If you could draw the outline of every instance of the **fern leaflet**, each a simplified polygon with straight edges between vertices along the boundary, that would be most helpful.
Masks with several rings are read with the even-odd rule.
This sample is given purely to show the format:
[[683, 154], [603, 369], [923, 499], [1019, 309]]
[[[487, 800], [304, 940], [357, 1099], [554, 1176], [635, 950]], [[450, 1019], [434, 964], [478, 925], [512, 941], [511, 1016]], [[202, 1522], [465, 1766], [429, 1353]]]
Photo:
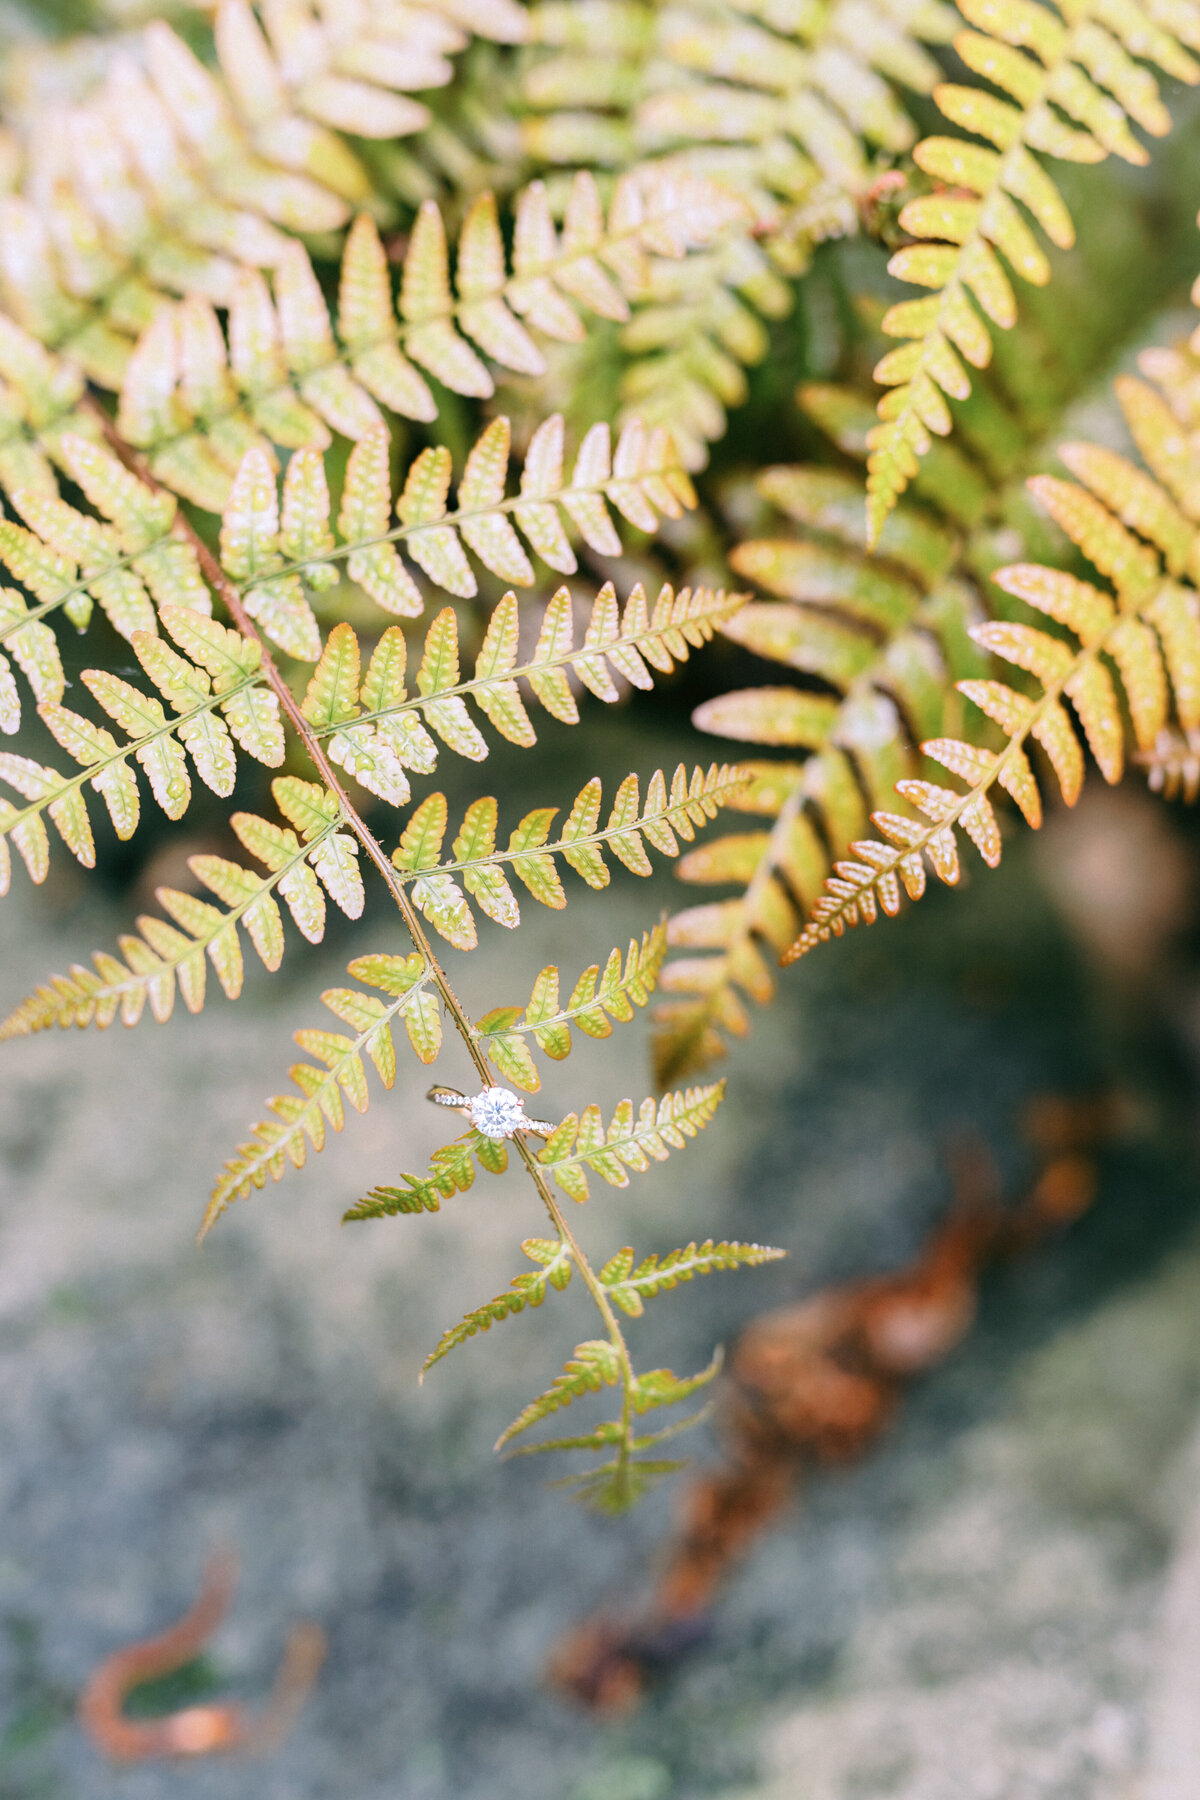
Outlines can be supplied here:
[[493, 1140], [474, 1129], [435, 1152], [428, 1176], [401, 1175], [403, 1187], [379, 1186], [344, 1214], [345, 1223], [404, 1214], [439, 1211], [441, 1200], [468, 1189], [474, 1184], [476, 1160], [488, 1173], [503, 1174], [508, 1166], [507, 1149], [502, 1141]]
[[653, 1252], [636, 1265], [632, 1248], [626, 1247], [614, 1255], [599, 1271], [599, 1278], [622, 1311], [635, 1318], [642, 1315], [645, 1299], [702, 1275], [775, 1261], [787, 1254], [783, 1250], [761, 1245], [709, 1240], [698, 1245], [694, 1240], [684, 1248], [659, 1256]]
[[496, 850], [497, 804], [488, 796], [471, 803], [453, 845], [453, 861], [439, 860], [449, 820], [445, 795], [432, 793], [413, 811], [392, 860], [418, 909], [441, 936], [461, 949], [471, 949], [477, 940], [474, 916], [462, 888], [493, 921], [513, 929], [520, 921], [519, 905], [504, 872], [506, 866], [539, 903], [558, 909], [567, 904], [554, 859], [561, 857], [591, 888], [604, 888], [612, 877], [603, 853], [606, 847], [634, 874], [649, 875], [653, 870], [644, 844], [647, 840], [666, 857], [678, 854], [677, 836], [689, 838], [745, 780], [739, 767], [713, 764], [708, 770], [676, 768], [669, 791], [661, 770], [651, 777], [642, 803], [637, 775], [628, 775], [617, 790], [606, 824], [600, 827], [602, 791], [598, 777], [577, 794], [560, 837], [550, 842], [550, 829], [558, 808], [539, 808], [525, 816], [510, 835], [507, 849]]
[[591, 1038], [604, 1038], [612, 1033], [612, 1021], [627, 1022], [634, 1017], [634, 1006], [645, 1006], [656, 985], [667, 945], [666, 930], [661, 923], [638, 940], [630, 940], [623, 967], [620, 949], [612, 950], [602, 972], [596, 963], [583, 971], [564, 1006], [560, 1003], [559, 969], [550, 964], [539, 972], [527, 1007], [497, 1007], [477, 1021], [476, 1032], [482, 1048], [508, 1081], [528, 1092], [540, 1091], [540, 1076], [525, 1038], [532, 1036], [538, 1048], [557, 1062], [570, 1054], [572, 1023]]
[[569, 1284], [573, 1265], [569, 1249], [562, 1243], [547, 1239], [526, 1239], [521, 1246], [525, 1254], [539, 1266], [534, 1271], [525, 1271], [513, 1278], [507, 1291], [465, 1315], [462, 1321], [447, 1330], [422, 1365], [421, 1380], [430, 1368], [457, 1347], [479, 1332], [486, 1332], [494, 1324], [519, 1313], [526, 1308], [541, 1305], [550, 1287], [561, 1290]]
[[620, 1103], [606, 1132], [599, 1106], [589, 1105], [581, 1114], [569, 1113], [546, 1143], [538, 1158], [561, 1189], [579, 1203], [589, 1199], [587, 1169], [597, 1174], [609, 1185], [620, 1188], [628, 1186], [628, 1170], [646, 1172], [651, 1160], [664, 1161], [672, 1148], [679, 1149], [710, 1122], [724, 1095], [724, 1082], [663, 1095], [657, 1104], [651, 1096], [642, 1102], [635, 1116], [632, 1101]]
[[[413, 5], [401, 13], [374, 0], [350, 14], [313, 13], [309, 5], [267, 8], [264, 31], [245, 0], [224, 0], [216, 15], [215, 46], [219, 72], [210, 71], [165, 21], [153, 21], [140, 35], [137, 55], [108, 53], [98, 88], [76, 104], [34, 112], [23, 135], [24, 190], [0, 200], [0, 284], [10, 311], [36, 338], [63, 351], [93, 381], [115, 389], [129, 358], [132, 339], [149, 323], [164, 293], [186, 292], [228, 307], [236, 291], [240, 266], [273, 267], [292, 252], [294, 234], [337, 232], [373, 194], [368, 168], [344, 138], [391, 140], [425, 128], [432, 115], [410, 91], [445, 84], [453, 72], [448, 58], [469, 42], [445, 6]], [[525, 35], [525, 18], [513, 0], [469, 8], [470, 31], [512, 43]]]
[[520, 616], [515, 594], [507, 593], [493, 610], [470, 680], [462, 678], [457, 618], [451, 608], [442, 609], [428, 629], [412, 696], [406, 688], [407, 649], [399, 627], [385, 632], [360, 683], [361, 661], [357, 638], [348, 624], [333, 627], [304, 700], [306, 716], [327, 743], [330, 757], [370, 791], [398, 806], [409, 798], [408, 769], [428, 774], [436, 767], [438, 752], [433, 733], [458, 754], [479, 761], [489, 751], [465, 704], [468, 699], [506, 740], [528, 748], [538, 741], [518, 684], [521, 680], [544, 709], [561, 722], [578, 723], [578, 706], [567, 675], [574, 674], [593, 695], [609, 703], [620, 698], [615, 675], [644, 690], [654, 685], [650, 667], [668, 673], [739, 607], [742, 596], [664, 587], [650, 610], [642, 586], [634, 587], [621, 614], [612, 585], [607, 583], [594, 601], [581, 645], [575, 645], [573, 606], [569, 590], [560, 587], [547, 606], [532, 658], [517, 664]]
[[[141, 936], [126, 935], [119, 942], [125, 961], [104, 952], [95, 953], [93, 971], [76, 964], [67, 976], [56, 976], [18, 1006], [0, 1027], [0, 1039], [22, 1036], [54, 1026], [107, 1026], [119, 1015], [126, 1026], [138, 1022], [148, 1000], [153, 1018], [162, 1023], [172, 1015], [177, 987], [189, 1011], [200, 1012], [206, 999], [205, 956], [210, 959], [227, 998], [240, 995], [245, 971], [237, 928], [241, 924], [268, 971], [279, 968], [284, 948], [282, 917], [274, 893], [280, 893], [303, 936], [315, 944], [324, 936], [326, 893], [351, 920], [361, 916], [364, 897], [355, 841], [341, 830], [338, 806], [321, 786], [284, 776], [271, 784], [279, 808], [302, 835], [254, 815], [236, 812], [230, 821], [245, 847], [269, 868], [266, 877], [217, 855], [189, 857], [190, 871], [226, 906], [225, 912], [193, 894], [161, 887], [156, 896], [176, 924], [148, 916], [138, 920]], [[33, 858], [28, 837], [16, 839], [23, 855]]]

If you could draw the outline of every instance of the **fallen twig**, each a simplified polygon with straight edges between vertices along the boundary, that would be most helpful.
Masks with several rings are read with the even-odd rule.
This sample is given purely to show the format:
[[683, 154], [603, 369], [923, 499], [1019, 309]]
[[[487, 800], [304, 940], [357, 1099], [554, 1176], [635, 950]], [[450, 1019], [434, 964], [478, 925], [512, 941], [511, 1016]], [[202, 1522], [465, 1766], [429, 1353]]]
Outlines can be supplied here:
[[300, 1624], [290, 1635], [274, 1690], [263, 1713], [254, 1718], [238, 1703], [191, 1705], [152, 1719], [131, 1719], [123, 1711], [131, 1690], [183, 1667], [199, 1654], [219, 1626], [229, 1608], [236, 1583], [236, 1559], [227, 1551], [210, 1558], [195, 1605], [175, 1624], [159, 1634], [115, 1651], [100, 1664], [89, 1680], [79, 1701], [79, 1720], [97, 1748], [111, 1760], [128, 1762], [170, 1757], [195, 1757], [218, 1753], [262, 1754], [276, 1747], [290, 1731], [319, 1670], [325, 1654], [325, 1636], [315, 1624]]

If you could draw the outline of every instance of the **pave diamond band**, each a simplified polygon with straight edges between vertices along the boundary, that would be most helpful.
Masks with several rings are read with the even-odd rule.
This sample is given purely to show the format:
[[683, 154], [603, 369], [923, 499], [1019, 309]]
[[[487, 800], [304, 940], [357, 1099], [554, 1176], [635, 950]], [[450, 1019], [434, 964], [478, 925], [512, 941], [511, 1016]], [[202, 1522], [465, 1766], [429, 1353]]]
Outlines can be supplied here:
[[550, 1122], [527, 1118], [523, 1098], [508, 1088], [497, 1085], [488, 1087], [472, 1097], [447, 1087], [435, 1086], [429, 1090], [428, 1098], [436, 1103], [459, 1111], [481, 1135], [495, 1141], [502, 1141], [524, 1131], [548, 1138], [556, 1128]]

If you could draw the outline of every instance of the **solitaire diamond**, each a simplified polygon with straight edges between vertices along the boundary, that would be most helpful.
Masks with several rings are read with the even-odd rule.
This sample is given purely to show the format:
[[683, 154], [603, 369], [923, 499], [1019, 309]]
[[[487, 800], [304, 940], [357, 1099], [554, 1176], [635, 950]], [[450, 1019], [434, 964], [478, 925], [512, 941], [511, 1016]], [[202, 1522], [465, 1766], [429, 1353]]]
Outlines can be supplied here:
[[518, 1095], [503, 1087], [495, 1086], [486, 1089], [469, 1099], [467, 1109], [471, 1123], [482, 1135], [493, 1140], [502, 1140], [512, 1137], [518, 1130], [529, 1129], [529, 1122], [525, 1115], [523, 1101]]

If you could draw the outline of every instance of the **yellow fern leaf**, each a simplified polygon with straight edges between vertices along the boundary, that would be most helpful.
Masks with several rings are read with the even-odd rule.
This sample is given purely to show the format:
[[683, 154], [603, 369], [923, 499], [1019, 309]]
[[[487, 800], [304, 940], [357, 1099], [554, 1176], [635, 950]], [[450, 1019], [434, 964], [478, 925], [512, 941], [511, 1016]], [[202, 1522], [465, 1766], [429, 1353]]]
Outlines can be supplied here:
[[1138, 3], [1116, 12], [1095, 0], [1074, 0], [1053, 10], [1019, 0], [960, 0], [960, 10], [975, 29], [958, 34], [954, 45], [963, 62], [998, 86], [1006, 97], [948, 82], [933, 93], [946, 119], [995, 147], [988, 149], [964, 139], [933, 137], [916, 146], [915, 161], [941, 188], [903, 208], [899, 224], [917, 240], [891, 257], [891, 274], [933, 291], [927, 299], [903, 301], [889, 310], [882, 328], [907, 342], [880, 361], [875, 377], [890, 388], [879, 409], [881, 422], [870, 435], [868, 520], [872, 542], [930, 446], [931, 435], [946, 436], [953, 426], [947, 399], [963, 399], [972, 391], [968, 367], [984, 368], [992, 356], [989, 326], [1009, 330], [1017, 318], [1016, 298], [1007, 270], [1038, 286], [1050, 280], [1050, 265], [1025, 219], [1027, 211], [1054, 245], [1065, 249], [1073, 242], [1073, 226], [1061, 196], [1034, 152], [1091, 164], [1113, 153], [1136, 165], [1149, 159], [1128, 123], [1160, 137], [1170, 125], [1153, 76], [1136, 59], [1148, 61], [1177, 79], [1195, 83], [1200, 67], [1174, 32]]

